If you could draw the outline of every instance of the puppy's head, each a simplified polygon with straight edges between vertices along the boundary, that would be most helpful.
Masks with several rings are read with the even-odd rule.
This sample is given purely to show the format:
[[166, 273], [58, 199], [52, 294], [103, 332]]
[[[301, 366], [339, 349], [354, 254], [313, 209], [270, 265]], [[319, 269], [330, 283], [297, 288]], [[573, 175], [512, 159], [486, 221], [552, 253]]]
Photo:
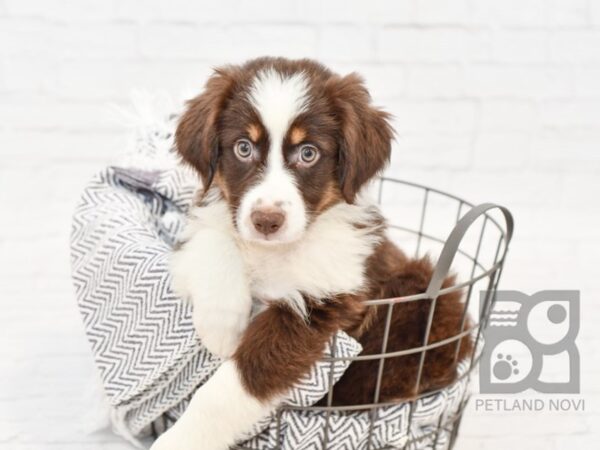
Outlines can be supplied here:
[[206, 192], [212, 183], [219, 187], [232, 212], [234, 223], [242, 239], [273, 244], [299, 240], [307, 228], [326, 209], [339, 202], [353, 202], [359, 189], [383, 168], [390, 156], [392, 132], [387, 114], [371, 106], [369, 94], [360, 77], [354, 74], [343, 77], [336, 75], [318, 63], [308, 60], [289, 61], [285, 59], [261, 58], [239, 66], [229, 66], [218, 69], [208, 81], [202, 94], [190, 101], [176, 131], [176, 145], [181, 156], [199, 172]]

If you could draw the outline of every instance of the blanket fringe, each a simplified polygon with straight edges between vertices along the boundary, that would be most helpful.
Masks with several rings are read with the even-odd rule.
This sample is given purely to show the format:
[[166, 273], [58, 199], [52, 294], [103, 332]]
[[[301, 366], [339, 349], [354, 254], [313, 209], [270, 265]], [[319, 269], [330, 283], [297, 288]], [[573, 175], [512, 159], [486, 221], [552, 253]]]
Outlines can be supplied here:
[[115, 121], [131, 130], [124, 152], [115, 165], [119, 167], [150, 171], [164, 170], [175, 167], [179, 163], [179, 159], [173, 150], [174, 146], [174, 131], [179, 114], [183, 107], [183, 102], [174, 100], [172, 96], [165, 92], [152, 93], [138, 88], [130, 93], [130, 107], [124, 107], [113, 104], [110, 108]]

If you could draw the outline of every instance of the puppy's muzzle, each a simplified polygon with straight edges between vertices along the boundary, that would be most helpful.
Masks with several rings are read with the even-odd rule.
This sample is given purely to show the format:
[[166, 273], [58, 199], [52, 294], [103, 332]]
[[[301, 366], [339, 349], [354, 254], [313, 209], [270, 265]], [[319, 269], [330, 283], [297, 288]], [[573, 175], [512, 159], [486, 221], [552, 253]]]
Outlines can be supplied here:
[[285, 213], [279, 209], [257, 209], [251, 213], [251, 220], [256, 230], [260, 233], [266, 236], [277, 232], [283, 225], [285, 221]]

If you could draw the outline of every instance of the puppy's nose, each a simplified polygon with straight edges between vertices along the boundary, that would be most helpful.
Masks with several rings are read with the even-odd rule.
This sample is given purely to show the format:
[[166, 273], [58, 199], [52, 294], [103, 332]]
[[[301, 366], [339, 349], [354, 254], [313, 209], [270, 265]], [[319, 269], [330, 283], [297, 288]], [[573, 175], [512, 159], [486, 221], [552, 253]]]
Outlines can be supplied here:
[[274, 233], [281, 228], [285, 220], [285, 216], [283, 212], [276, 210], [256, 210], [251, 213], [251, 220], [256, 230], [262, 234], [267, 235]]

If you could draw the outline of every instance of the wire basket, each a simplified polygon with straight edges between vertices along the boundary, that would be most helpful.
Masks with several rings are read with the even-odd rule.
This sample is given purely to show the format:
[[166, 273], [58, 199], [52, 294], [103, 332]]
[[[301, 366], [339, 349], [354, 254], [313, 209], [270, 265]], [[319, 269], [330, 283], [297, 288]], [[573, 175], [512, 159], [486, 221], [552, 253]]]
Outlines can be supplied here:
[[[457, 356], [461, 341], [469, 335], [473, 337], [475, 350], [468, 359], [466, 369], [454, 382], [469, 381], [480, 359], [482, 343], [482, 333], [488, 322], [513, 230], [513, 218], [506, 208], [492, 204], [474, 205], [463, 199], [436, 189], [410, 182], [383, 177], [374, 187], [383, 215], [388, 219], [389, 235], [407, 254], [419, 257], [428, 254], [433, 257], [438, 256], [433, 275], [426, 291], [420, 294], [394, 298], [370, 300], [365, 304], [375, 306], [387, 305], [387, 318], [381, 352], [377, 354], [360, 355], [353, 357], [338, 357], [334, 355], [324, 360], [331, 363], [327, 406], [281, 407], [276, 414], [278, 441], [281, 430], [279, 426], [282, 413], [287, 410], [327, 414], [320, 447], [324, 450], [333, 445], [330, 439], [330, 417], [331, 413], [369, 411], [370, 429], [366, 450], [380, 450], [396, 448], [410, 449], [421, 448], [420, 443], [427, 441], [427, 448], [438, 449], [439, 436], [444, 435], [444, 448], [453, 449], [464, 410], [469, 398], [467, 388], [461, 394], [457, 411], [450, 415], [441, 414], [436, 424], [425, 434], [411, 436], [399, 447], [376, 447], [371, 438], [375, 420], [380, 410], [395, 404], [408, 403], [410, 410], [408, 418], [408, 429], [410, 431], [416, 403], [422, 398], [433, 395], [436, 391], [423, 392], [409, 401], [383, 402], [379, 400], [384, 364], [387, 359], [420, 353], [420, 362], [415, 381], [415, 392], [419, 392], [426, 352], [431, 349], [456, 342]], [[332, 406], [333, 364], [340, 361], [363, 361], [369, 359], [378, 359], [377, 381], [372, 403], [346, 406]], [[397, 303], [414, 301], [431, 302], [426, 330], [421, 347], [387, 353], [386, 348], [393, 308]], [[428, 343], [437, 297], [455, 291], [464, 292], [464, 307], [460, 332], [442, 341]], [[453, 286], [441, 288], [450, 271], [451, 264], [458, 281]], [[481, 292], [478, 306], [473, 300], [474, 292]], [[240, 444], [236, 449], [252, 450]]]

